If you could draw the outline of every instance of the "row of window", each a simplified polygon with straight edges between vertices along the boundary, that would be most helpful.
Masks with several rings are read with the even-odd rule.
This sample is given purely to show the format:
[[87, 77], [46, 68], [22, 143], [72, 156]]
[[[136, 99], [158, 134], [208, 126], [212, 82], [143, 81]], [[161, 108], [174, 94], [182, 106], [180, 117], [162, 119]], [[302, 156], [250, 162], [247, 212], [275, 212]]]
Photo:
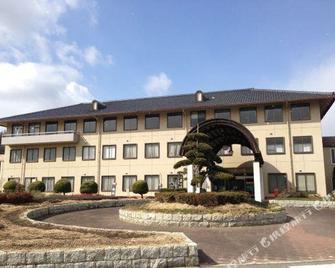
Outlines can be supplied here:
[[[296, 187], [297, 191], [301, 192], [305, 192], [316, 193], [316, 181], [315, 174], [311, 173], [297, 173], [296, 176]], [[286, 174], [276, 173], [268, 175], [268, 179], [269, 193], [280, 192], [286, 191], [288, 189], [287, 184], [287, 178]]]
[[[298, 137], [293, 137], [293, 149], [295, 154], [308, 153], [313, 153], [313, 147], [312, 136], [302, 136]], [[285, 154], [285, 141], [284, 137], [276, 137], [274, 138], [267, 138], [266, 141], [267, 154], [271, 155], [274, 154]], [[145, 146], [145, 158], [160, 158], [160, 143], [147, 143]], [[138, 144], [123, 144], [123, 159], [136, 159], [138, 156]], [[102, 160], [111, 160], [116, 159], [116, 145], [102, 145]], [[181, 142], [169, 142], [167, 145], [167, 157], [171, 158], [174, 157], [180, 157], [179, 153], [181, 145]], [[96, 146], [82, 146], [82, 160], [96, 160]], [[76, 146], [70, 147], [63, 147], [63, 161], [76, 161]], [[39, 148], [27, 148], [26, 161], [29, 163], [34, 162], [38, 162], [39, 156]], [[45, 148], [43, 158], [45, 162], [51, 162], [56, 161], [56, 147], [51, 148]], [[22, 156], [22, 149], [12, 149], [10, 152], [10, 163], [20, 163]], [[233, 155], [233, 152], [230, 147], [224, 146], [217, 154], [226, 156]], [[252, 150], [245, 146], [241, 146], [241, 155], [251, 155], [253, 154]]]
[[[116, 176], [112, 175], [106, 176], [101, 176], [101, 192], [116, 192]], [[161, 184], [159, 175], [145, 175], [144, 179], [148, 184], [149, 191], [156, 191], [161, 188]], [[122, 177], [122, 191], [127, 192], [131, 192], [133, 183], [137, 180], [137, 175], [126, 175]], [[175, 189], [179, 188], [183, 188], [183, 180], [177, 175], [168, 175], [167, 180], [167, 184], [169, 188]], [[42, 181], [45, 185], [46, 189], [44, 190], [47, 192], [54, 192], [55, 177], [42, 177]], [[28, 190], [29, 185], [38, 179], [35, 177], [27, 177], [24, 181], [24, 185], [26, 190]], [[60, 177], [63, 179], [67, 179], [71, 184], [71, 192], [74, 192], [75, 178], [74, 176], [67, 176], [65, 177]], [[95, 176], [81, 176], [81, 184], [88, 181], [95, 181]], [[8, 180], [15, 180], [19, 181], [19, 178], [11, 178]]]
[[331, 151], [331, 163], [334, 164], [335, 164], [335, 148], [332, 148]]
[[[291, 106], [291, 121], [310, 120], [310, 104], [296, 104]], [[265, 106], [265, 122], [283, 122], [283, 105]], [[240, 108], [240, 123], [247, 124], [257, 123], [257, 107], [251, 107], [249, 108]], [[167, 128], [183, 128], [183, 115], [181, 111], [176, 113], [167, 113]], [[160, 129], [160, 114], [151, 114], [145, 116], [145, 129]], [[206, 120], [206, 111], [195, 111], [190, 113], [190, 126], [193, 127]], [[138, 129], [138, 116], [129, 116], [124, 118], [124, 125], [123, 127], [126, 131]], [[117, 130], [117, 118], [113, 117], [114, 118], [105, 118], [103, 122], [103, 132], [112, 132]], [[88, 120], [84, 120], [83, 129], [83, 133], [96, 133], [97, 125], [95, 118]], [[214, 118], [231, 119], [231, 113], [230, 109], [224, 109], [222, 110], [215, 110]], [[77, 131], [77, 121], [73, 120], [64, 122], [64, 131]], [[32, 123], [28, 125], [28, 134], [36, 134], [40, 133], [41, 129], [40, 123]], [[46, 122], [45, 127], [45, 132], [50, 133], [58, 131], [58, 122]], [[12, 134], [16, 135], [20, 135], [24, 133], [24, 125], [12, 125]]]

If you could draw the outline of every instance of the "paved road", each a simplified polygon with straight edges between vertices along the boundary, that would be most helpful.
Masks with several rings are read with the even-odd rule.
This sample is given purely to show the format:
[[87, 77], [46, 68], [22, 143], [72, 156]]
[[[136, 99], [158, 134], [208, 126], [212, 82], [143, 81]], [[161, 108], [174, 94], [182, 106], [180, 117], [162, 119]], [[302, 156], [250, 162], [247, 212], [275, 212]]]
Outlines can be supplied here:
[[[118, 208], [106, 208], [91, 210], [81, 211], [58, 215], [45, 220], [49, 222], [93, 227], [119, 229], [147, 230], [166, 231], [177, 231], [184, 232], [189, 238], [198, 243], [200, 260], [202, 265], [228, 264], [233, 260], [243, 260], [242, 253], [247, 263], [291, 262], [299, 261], [326, 260], [335, 261], [335, 210], [328, 209], [324, 209], [320, 211], [312, 210], [312, 215], [307, 215], [305, 220], [301, 215], [303, 209], [291, 208], [287, 210], [290, 217], [294, 217], [300, 215], [301, 222], [294, 227], [291, 220], [290, 224], [291, 230], [279, 237], [278, 232], [276, 238], [271, 234], [279, 229], [282, 225], [279, 224], [273, 225], [246, 227], [218, 228], [213, 229], [203, 228], [144, 226], [122, 222], [118, 218]], [[249, 254], [245, 253], [254, 246], [253, 254]], [[262, 237], [265, 241], [262, 245]]]

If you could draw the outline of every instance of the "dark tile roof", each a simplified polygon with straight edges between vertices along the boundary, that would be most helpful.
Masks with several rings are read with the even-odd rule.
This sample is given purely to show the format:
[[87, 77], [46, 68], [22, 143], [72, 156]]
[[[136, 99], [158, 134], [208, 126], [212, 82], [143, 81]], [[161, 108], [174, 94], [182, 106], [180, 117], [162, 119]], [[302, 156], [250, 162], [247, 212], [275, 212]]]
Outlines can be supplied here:
[[327, 137], [323, 137], [323, 147], [335, 147], [335, 136], [329, 136]]
[[312, 100], [323, 100], [321, 110], [322, 116], [326, 113], [335, 99], [334, 92], [319, 92], [276, 90], [255, 89], [251, 88], [247, 89], [231, 90], [211, 92], [203, 92], [208, 99], [203, 102], [196, 102], [194, 94], [189, 94], [170, 96], [110, 101], [104, 102], [105, 108], [95, 111], [91, 110], [91, 103], [83, 103], [70, 106], [47, 110], [8, 117], [0, 119], [0, 124], [4, 125], [8, 122], [36, 120], [58, 118], [77, 117], [103, 115], [124, 114], [130, 114], [140, 112], [166, 111], [196, 109], [212, 107], [227, 107], [245, 105], [251, 105], [273, 103], [290, 102]]

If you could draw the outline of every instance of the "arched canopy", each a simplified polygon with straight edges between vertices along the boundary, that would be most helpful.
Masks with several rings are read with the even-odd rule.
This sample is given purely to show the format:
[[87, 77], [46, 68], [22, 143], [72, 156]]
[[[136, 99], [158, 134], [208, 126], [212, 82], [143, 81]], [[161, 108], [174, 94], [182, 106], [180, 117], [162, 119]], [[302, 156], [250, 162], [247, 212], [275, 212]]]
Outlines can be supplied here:
[[[249, 130], [241, 124], [237, 122], [231, 120], [225, 119], [212, 119], [201, 122], [198, 126], [193, 127], [188, 133], [193, 133], [197, 132], [198, 127], [200, 132], [207, 134], [210, 138], [210, 144], [213, 148], [215, 153], [219, 152], [223, 146], [230, 146], [234, 144], [239, 144], [247, 147], [252, 150], [256, 161], [260, 162], [261, 166], [264, 163], [262, 155], [255, 138]], [[187, 141], [187, 135], [183, 141], [181, 148], [181, 155], [185, 155], [184, 146]]]

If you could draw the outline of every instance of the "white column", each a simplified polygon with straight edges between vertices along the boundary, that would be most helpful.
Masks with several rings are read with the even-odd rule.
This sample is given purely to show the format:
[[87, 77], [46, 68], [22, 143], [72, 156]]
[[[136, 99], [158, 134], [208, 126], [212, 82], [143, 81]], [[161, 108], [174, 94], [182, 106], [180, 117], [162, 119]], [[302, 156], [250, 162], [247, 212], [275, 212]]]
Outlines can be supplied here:
[[191, 184], [193, 177], [193, 165], [188, 165], [187, 168], [187, 192], [192, 193], [194, 192], [194, 188]]
[[253, 163], [254, 182], [254, 193], [255, 201], [262, 202], [264, 199], [263, 179], [263, 176], [261, 167], [259, 162], [255, 161]]

